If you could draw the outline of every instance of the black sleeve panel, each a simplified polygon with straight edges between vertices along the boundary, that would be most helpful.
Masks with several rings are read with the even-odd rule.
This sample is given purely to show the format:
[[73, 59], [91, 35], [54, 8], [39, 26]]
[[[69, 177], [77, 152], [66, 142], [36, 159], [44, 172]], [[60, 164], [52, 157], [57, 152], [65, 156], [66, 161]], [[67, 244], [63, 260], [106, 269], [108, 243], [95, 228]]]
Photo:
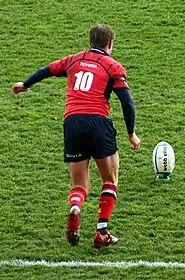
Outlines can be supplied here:
[[46, 78], [53, 76], [51, 72], [50, 71], [49, 66], [48, 66], [41, 68], [35, 72], [24, 81], [23, 82], [25, 87], [28, 88], [35, 84], [36, 83], [37, 83], [41, 81]]
[[134, 132], [135, 128], [135, 112], [134, 103], [129, 90], [128, 88], [121, 87], [119, 88], [114, 89], [114, 91], [118, 97], [121, 103], [123, 114], [127, 129], [128, 133], [128, 134], [132, 134]]

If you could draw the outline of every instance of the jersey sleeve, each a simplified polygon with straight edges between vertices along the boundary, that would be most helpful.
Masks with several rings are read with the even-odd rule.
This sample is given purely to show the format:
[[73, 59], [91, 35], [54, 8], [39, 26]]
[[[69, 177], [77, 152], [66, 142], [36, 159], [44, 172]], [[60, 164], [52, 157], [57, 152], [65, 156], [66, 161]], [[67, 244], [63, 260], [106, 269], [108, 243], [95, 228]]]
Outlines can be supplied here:
[[49, 68], [51, 73], [52, 73], [53, 76], [57, 76], [58, 77], [62, 76], [66, 77], [67, 73], [67, 69], [69, 65], [71, 60], [72, 60], [73, 55], [70, 55], [64, 58], [53, 62], [49, 64]]
[[113, 89], [120, 88], [120, 87], [129, 88], [126, 78], [126, 72], [124, 68], [121, 64], [117, 63], [114, 63], [111, 68], [110, 70], [111, 70], [110, 74], [113, 81]]

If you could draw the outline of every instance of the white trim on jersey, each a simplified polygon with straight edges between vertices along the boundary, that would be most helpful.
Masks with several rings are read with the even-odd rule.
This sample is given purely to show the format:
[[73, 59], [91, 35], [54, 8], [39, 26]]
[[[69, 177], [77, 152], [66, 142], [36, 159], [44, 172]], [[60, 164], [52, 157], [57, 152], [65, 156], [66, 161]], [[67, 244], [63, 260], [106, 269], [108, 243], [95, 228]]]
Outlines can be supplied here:
[[106, 52], [104, 51], [99, 49], [93, 48], [91, 48], [91, 51], [95, 51], [99, 52], [103, 54]]

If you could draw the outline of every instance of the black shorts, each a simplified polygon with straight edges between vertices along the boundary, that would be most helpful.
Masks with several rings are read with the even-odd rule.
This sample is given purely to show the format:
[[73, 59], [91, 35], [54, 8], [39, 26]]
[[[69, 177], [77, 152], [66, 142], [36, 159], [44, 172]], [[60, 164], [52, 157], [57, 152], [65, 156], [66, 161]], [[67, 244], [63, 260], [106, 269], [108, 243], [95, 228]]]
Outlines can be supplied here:
[[117, 150], [116, 135], [116, 131], [113, 126], [112, 120], [106, 117], [100, 115], [86, 114], [81, 115], [72, 115], [66, 118], [64, 122], [64, 162], [76, 162], [91, 158], [92, 157], [96, 159], [101, 159], [114, 154]]

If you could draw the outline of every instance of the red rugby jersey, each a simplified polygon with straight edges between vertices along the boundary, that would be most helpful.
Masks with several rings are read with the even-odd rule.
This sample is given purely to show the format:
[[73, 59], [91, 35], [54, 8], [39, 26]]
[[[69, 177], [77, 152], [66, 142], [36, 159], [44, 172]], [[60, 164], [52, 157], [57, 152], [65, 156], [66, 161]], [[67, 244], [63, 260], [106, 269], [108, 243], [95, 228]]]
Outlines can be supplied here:
[[80, 114], [97, 114], [105, 116], [108, 116], [110, 111], [110, 105], [108, 101], [111, 93], [114, 88], [123, 87], [129, 88], [126, 79], [126, 72], [122, 65], [112, 58], [105, 52], [99, 49], [91, 49], [90, 51], [82, 52], [78, 53], [74, 55], [70, 55], [60, 60], [51, 63], [49, 66], [51, 74], [55, 76], [67, 76], [67, 95], [66, 106], [64, 116], [66, 119], [69, 115]]

